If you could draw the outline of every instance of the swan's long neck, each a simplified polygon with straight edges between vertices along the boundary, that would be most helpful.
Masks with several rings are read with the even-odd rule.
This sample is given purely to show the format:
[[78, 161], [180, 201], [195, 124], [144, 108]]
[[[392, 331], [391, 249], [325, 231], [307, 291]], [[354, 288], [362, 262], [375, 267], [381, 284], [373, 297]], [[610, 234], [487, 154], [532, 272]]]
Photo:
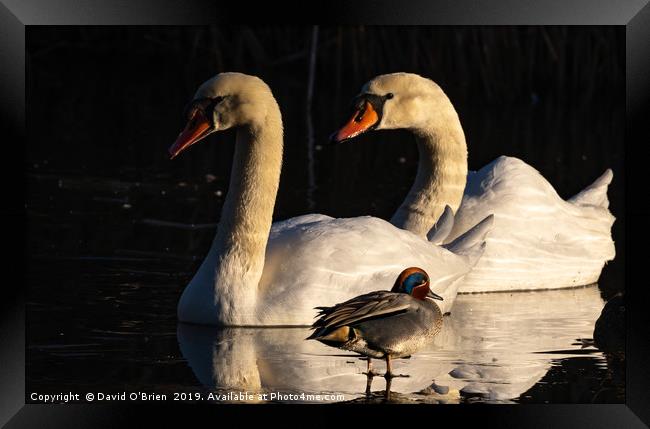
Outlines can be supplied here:
[[416, 178], [406, 198], [391, 219], [391, 223], [397, 227], [411, 231], [425, 237], [429, 231], [441, 215], [446, 205], [450, 206], [455, 213], [461, 203], [467, 179], [467, 148], [463, 131], [456, 113], [450, 105], [446, 112], [439, 112], [435, 119], [420, 128], [413, 129], [416, 139], [419, 155], [419, 163]]
[[264, 266], [264, 256], [271, 226], [282, 164], [282, 124], [279, 114], [267, 117], [266, 123], [253, 125], [238, 129], [234, 161], [229, 187], [214, 245], [218, 247], [220, 256], [218, 260], [214, 288], [219, 311], [226, 324], [232, 325], [245, 324], [254, 319], [258, 285]]
[[216, 270], [214, 281], [214, 298], [220, 323], [228, 325], [241, 325], [254, 323], [256, 316], [257, 287], [263, 270], [266, 247], [270, 231], [275, 201], [279, 183], [282, 159], [283, 143], [281, 116], [279, 110], [271, 112], [263, 123], [240, 128], [237, 133], [237, 140], [229, 189], [211, 251], [217, 253]]

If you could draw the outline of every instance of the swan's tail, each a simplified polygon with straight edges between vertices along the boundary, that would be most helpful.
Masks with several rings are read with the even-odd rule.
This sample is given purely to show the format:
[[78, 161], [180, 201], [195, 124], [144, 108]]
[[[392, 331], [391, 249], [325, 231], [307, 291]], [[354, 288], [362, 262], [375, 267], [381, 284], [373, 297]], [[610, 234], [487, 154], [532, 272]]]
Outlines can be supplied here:
[[589, 186], [568, 200], [571, 203], [575, 205], [586, 206], [594, 206], [607, 209], [609, 205], [607, 194], [608, 187], [613, 178], [613, 173], [611, 169], [607, 169], [604, 173]]
[[450, 206], [446, 205], [444, 210], [442, 214], [436, 223], [431, 229], [427, 235], [427, 239], [432, 243], [438, 245], [442, 244], [452, 231], [454, 223], [454, 215], [452, 210]]
[[464, 255], [468, 257], [470, 265], [475, 265], [484, 251], [486, 245], [485, 240], [487, 234], [492, 228], [494, 221], [494, 215], [489, 215], [476, 225], [453, 241], [442, 246], [456, 254]]

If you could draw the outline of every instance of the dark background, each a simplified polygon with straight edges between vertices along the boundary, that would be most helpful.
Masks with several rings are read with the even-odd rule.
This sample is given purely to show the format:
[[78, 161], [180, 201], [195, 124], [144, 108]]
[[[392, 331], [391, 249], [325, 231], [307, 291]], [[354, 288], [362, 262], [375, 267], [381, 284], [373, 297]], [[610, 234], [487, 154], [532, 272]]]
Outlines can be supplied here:
[[[180, 114], [200, 83], [221, 71], [239, 71], [260, 76], [271, 86], [284, 114], [286, 152], [276, 210], [277, 220], [313, 211], [336, 216], [373, 215], [388, 218], [403, 199], [416, 173], [417, 151], [407, 131], [374, 133], [345, 146], [326, 147], [327, 136], [345, 120], [350, 101], [364, 82], [379, 74], [398, 71], [415, 72], [434, 80], [446, 91], [459, 113], [467, 138], [470, 169], [478, 169], [501, 154], [519, 157], [539, 170], [565, 199], [578, 192], [609, 167], [614, 170], [614, 181], [610, 189], [611, 210], [618, 219], [615, 225], [618, 253], [623, 251], [624, 30], [620, 27], [320, 27], [317, 36], [312, 114], [316, 146], [314, 160], [315, 188], [310, 190], [308, 172], [307, 89], [314, 29], [307, 27], [212, 27], [29, 27], [27, 34], [28, 142], [27, 148], [28, 204], [38, 197], [43, 178], [71, 179], [79, 187], [89, 187], [100, 197], [96, 182], [113, 181], [132, 190], [132, 184], [168, 186], [167, 196], [141, 190], [127, 200], [140, 216], [185, 223], [216, 223], [222, 197], [214, 195], [215, 190], [226, 192], [233, 148], [232, 133], [213, 136], [171, 163], [166, 151], [184, 124]], [[73, 243], [70, 236], [58, 237], [55, 252], [77, 256], [93, 250], [109, 254], [123, 237], [88, 229]], [[178, 191], [178, 182], [200, 185], [189, 205], [168, 204], [169, 194]], [[66, 209], [66, 201], [53, 201], [38, 214], [49, 217]], [[175, 245], [162, 241], [146, 244], [148, 250]], [[33, 243], [32, 253], [50, 253], [38, 243]], [[216, 175], [216, 180], [206, 187], [205, 174]], [[114, 221], [112, 214], [100, 222]]]
[[[313, 27], [30, 27], [27, 31], [27, 143], [26, 147], [28, 288], [27, 308], [28, 382], [61, 390], [56, 368], [66, 369], [70, 385], [79, 386], [98, 374], [110, 380], [175, 378], [156, 367], [143, 376], [141, 362], [119, 369], [103, 356], [104, 366], [86, 364], [92, 358], [77, 354], [77, 374], [69, 374], [69, 355], [55, 356], [29, 344], [78, 343], [86, 332], [98, 329], [117, 342], [119, 333], [156, 331], [158, 322], [175, 323], [175, 302], [209, 247], [227, 187], [233, 150], [233, 132], [215, 134], [170, 162], [166, 151], [184, 125], [181, 113], [200, 83], [221, 71], [239, 71], [260, 76], [270, 85], [282, 109], [285, 128], [285, 155], [275, 218], [279, 220], [314, 211], [336, 216], [373, 215], [388, 219], [408, 192], [416, 171], [417, 152], [411, 136], [405, 131], [373, 133], [343, 146], [327, 147], [327, 136], [347, 118], [349, 103], [364, 82], [379, 74], [398, 71], [415, 72], [437, 81], [455, 105], [466, 133], [470, 169], [476, 170], [500, 155], [517, 156], [540, 171], [565, 199], [580, 191], [609, 167], [615, 172], [609, 194], [611, 211], [617, 218], [613, 231], [617, 250], [616, 260], [606, 266], [599, 284], [605, 299], [624, 288], [624, 201], [625, 35], [623, 27], [320, 27], [315, 38]], [[127, 352], [151, 361], [174, 342], [174, 338], [158, 349], [129, 342]], [[584, 390], [560, 398], [568, 402], [584, 401]], [[308, 103], [311, 107], [314, 145], [309, 147]], [[313, 71], [313, 99], [307, 103], [308, 83]], [[315, 68], [310, 72], [311, 51], [315, 53]], [[548, 393], [551, 403], [558, 396]]]

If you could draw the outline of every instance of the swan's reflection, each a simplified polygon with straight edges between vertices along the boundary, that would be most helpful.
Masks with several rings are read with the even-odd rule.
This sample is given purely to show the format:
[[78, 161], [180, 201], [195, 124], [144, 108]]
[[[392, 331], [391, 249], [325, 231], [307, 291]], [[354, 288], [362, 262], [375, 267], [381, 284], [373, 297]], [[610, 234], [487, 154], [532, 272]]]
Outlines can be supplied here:
[[[603, 305], [597, 286], [572, 289], [526, 292], [459, 295], [450, 316], [446, 317], [443, 328], [431, 344], [409, 359], [395, 360], [394, 370], [410, 377], [392, 379], [382, 393], [391, 392], [391, 399], [432, 402], [459, 402], [462, 396], [479, 396], [486, 400], [499, 402], [515, 399], [541, 379], [548, 370], [553, 360], [571, 356], [580, 352], [579, 338], [590, 338]], [[315, 341], [304, 341], [310, 331], [306, 328], [235, 328], [221, 329], [178, 324], [178, 339], [181, 350], [199, 381], [209, 389], [229, 391], [268, 392], [284, 392], [320, 394], [341, 393], [345, 400], [362, 400], [374, 396], [366, 394], [365, 362], [356, 355], [340, 353]]]

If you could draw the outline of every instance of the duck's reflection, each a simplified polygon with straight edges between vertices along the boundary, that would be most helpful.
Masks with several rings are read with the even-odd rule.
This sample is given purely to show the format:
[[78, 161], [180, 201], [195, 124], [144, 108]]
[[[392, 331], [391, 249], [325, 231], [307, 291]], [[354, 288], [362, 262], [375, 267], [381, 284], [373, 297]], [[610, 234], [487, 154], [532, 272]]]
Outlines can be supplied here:
[[[310, 332], [307, 328], [235, 328], [221, 329], [182, 324], [178, 325], [178, 339], [181, 350], [199, 381], [209, 389], [257, 392], [286, 392], [314, 394], [342, 394], [344, 400], [371, 401], [377, 400], [439, 402], [458, 402], [465, 396], [478, 396], [486, 400], [498, 402], [516, 399], [541, 379], [548, 370], [552, 360], [581, 353], [575, 339], [591, 337], [595, 323], [604, 305], [596, 286], [582, 288], [548, 291], [459, 295], [451, 315], [445, 318], [443, 328], [431, 344], [409, 359], [401, 359], [394, 362], [394, 371], [410, 376], [387, 379], [385, 389], [374, 393], [370, 387], [374, 380], [365, 377], [366, 362], [353, 354], [341, 354], [315, 341], [304, 341]], [[342, 400], [330, 395], [327, 400]]]

